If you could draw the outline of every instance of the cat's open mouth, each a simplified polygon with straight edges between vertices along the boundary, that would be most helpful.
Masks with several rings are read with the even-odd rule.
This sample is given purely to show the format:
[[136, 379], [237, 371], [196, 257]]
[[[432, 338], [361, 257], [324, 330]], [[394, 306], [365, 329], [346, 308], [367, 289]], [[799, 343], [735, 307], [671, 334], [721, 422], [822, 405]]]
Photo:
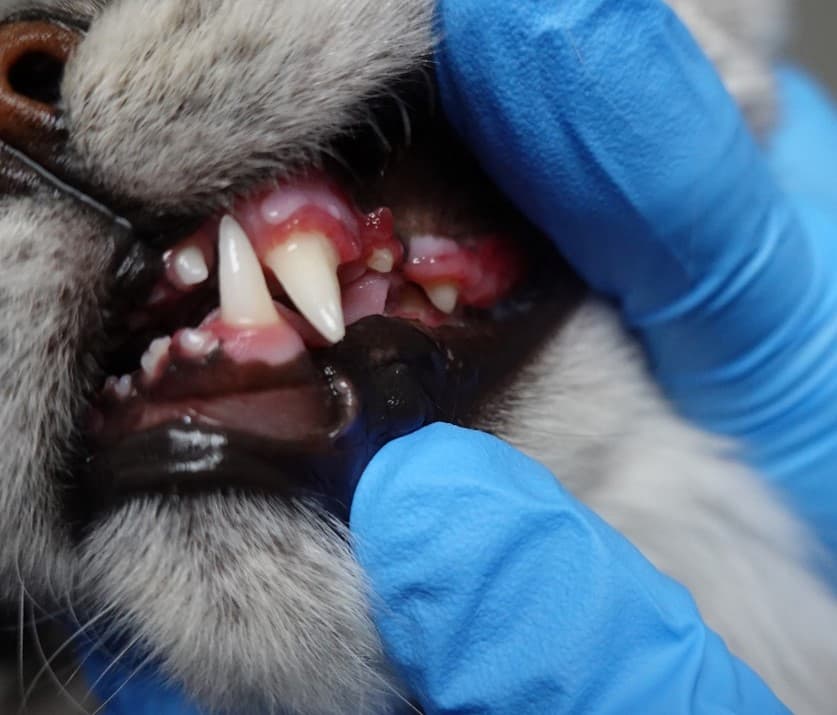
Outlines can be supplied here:
[[122, 338], [109, 363], [113, 370], [91, 407], [87, 432], [92, 451], [87, 470], [89, 490], [107, 506], [146, 492], [244, 488], [323, 498], [331, 509], [345, 516], [352, 485], [373, 454], [388, 440], [440, 419], [470, 423], [474, 407], [515, 371], [564, 312], [567, 287], [543, 269], [548, 252], [534, 239], [522, 240], [519, 232], [530, 228], [501, 221], [495, 232], [456, 226], [423, 214], [422, 221], [396, 196], [392, 206], [376, 203], [368, 194], [359, 200], [334, 177], [319, 169], [298, 173], [294, 178], [268, 183], [204, 222], [202, 226], [161, 253], [158, 277], [142, 302], [123, 314]]
[[511, 378], [575, 302], [580, 289], [553, 250], [498, 196], [448, 130], [432, 119], [428, 132], [388, 158], [384, 170], [350, 172], [328, 165], [301, 170], [238, 193], [238, 199], [219, 197], [219, 209], [195, 223], [192, 231], [150, 232], [142, 224], [165, 225], [152, 207], [137, 206], [128, 198], [97, 191], [97, 178], [73, 174], [60, 154], [61, 140], [52, 140], [44, 154], [26, 156], [0, 143], [0, 192], [58, 191], [117, 221], [129, 250], [117, 269], [101, 387], [92, 396], [82, 429], [87, 452], [82, 478], [86, 505], [107, 510], [139, 494], [234, 488], [317, 498], [345, 517], [355, 479], [385, 442], [438, 419], [475, 425], [478, 406], [493, 398], [502, 382]]

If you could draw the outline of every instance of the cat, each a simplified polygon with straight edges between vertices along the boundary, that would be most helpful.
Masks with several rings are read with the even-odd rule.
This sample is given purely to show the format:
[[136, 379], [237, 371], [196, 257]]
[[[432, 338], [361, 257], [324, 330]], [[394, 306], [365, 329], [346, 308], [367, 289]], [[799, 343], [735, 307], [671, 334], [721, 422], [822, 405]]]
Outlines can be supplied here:
[[[282, 494], [248, 483], [236, 490], [242, 462], [215, 487], [176, 494], [160, 486], [169, 474], [149, 475], [142, 463], [176, 464], [174, 441], [137, 444], [125, 462], [90, 459], [90, 412], [114, 363], [114, 339], [135, 316], [124, 307], [125, 293], [147, 291], [129, 270], [176, 245], [166, 236], [191, 236], [194, 219], [235, 210], [237, 198], [313, 164], [361, 176], [354, 194], [391, 207], [402, 239], [441, 230], [479, 233], [491, 220], [515, 230], [525, 224], [502, 202], [445, 128], [432, 101], [433, 3], [426, 0], [117, 0], [0, 0], [0, 29], [46, 22], [55, 36], [51, 60], [11, 65], [11, 90], [47, 107], [57, 126], [37, 125], [41, 142], [20, 138], [13, 124], [0, 122], [7, 181], [0, 202], [0, 593], [10, 603], [38, 604], [32, 614], [57, 611], [86, 634], [148, 658], [211, 713], [390, 713], [410, 697], [389, 667], [368, 611], [369, 591], [341, 515], [314, 495]], [[641, 353], [608, 306], [587, 293], [554, 257], [560, 289], [548, 288], [552, 308], [545, 319], [524, 312], [517, 328], [536, 334], [519, 361], [503, 366], [492, 395], [475, 397], [472, 408], [437, 415], [492, 431], [546, 464], [574, 493], [632, 541], [654, 564], [689, 588], [708, 624], [798, 713], [827, 713], [835, 699], [837, 599], [809, 568], [818, 551], [812, 537], [762, 481], [730, 457], [729, 447], [678, 419], [647, 374]], [[694, 32], [758, 132], [769, 125], [776, 112], [771, 66], [788, 20], [782, 0], [671, 0], [672, 7]], [[351, 378], [366, 379], [353, 362], [367, 339], [405, 350], [416, 342], [371, 319], [350, 328], [338, 353]], [[383, 397], [411, 378], [386, 371], [386, 363], [369, 392]], [[107, 488], [129, 473], [144, 481], [136, 492], [113, 499]], [[397, 168], [368, 171], [353, 162], [380, 156]], [[134, 351], [126, 371], [138, 370], [140, 353]], [[183, 259], [186, 272], [206, 268]]]

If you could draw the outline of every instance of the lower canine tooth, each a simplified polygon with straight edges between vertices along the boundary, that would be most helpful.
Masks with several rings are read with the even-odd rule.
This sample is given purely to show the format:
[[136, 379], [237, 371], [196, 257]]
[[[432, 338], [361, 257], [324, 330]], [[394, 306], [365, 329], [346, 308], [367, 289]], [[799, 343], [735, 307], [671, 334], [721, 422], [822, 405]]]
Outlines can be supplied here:
[[238, 223], [231, 216], [225, 216], [220, 222], [218, 252], [221, 317], [224, 322], [230, 325], [242, 327], [263, 326], [280, 323], [281, 319], [271, 299], [259, 261], [246, 234]]
[[431, 286], [424, 287], [425, 292], [433, 305], [439, 310], [444, 313], [449, 314], [453, 313], [457, 305], [459, 297], [459, 290], [456, 284], [452, 283], [439, 283]]
[[272, 271], [299, 311], [323, 337], [333, 343], [339, 342], [345, 336], [345, 325], [341, 299], [341, 291], [337, 276], [338, 255], [330, 240], [325, 235], [314, 232], [301, 232], [292, 235], [281, 244], [270, 251], [265, 258], [265, 263]]

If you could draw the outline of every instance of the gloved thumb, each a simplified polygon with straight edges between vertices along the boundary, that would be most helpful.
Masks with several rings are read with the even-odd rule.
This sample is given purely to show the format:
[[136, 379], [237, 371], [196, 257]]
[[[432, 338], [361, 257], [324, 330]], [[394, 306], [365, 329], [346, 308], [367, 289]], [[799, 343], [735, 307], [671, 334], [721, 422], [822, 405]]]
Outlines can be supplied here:
[[656, 570], [625, 540], [565, 491], [546, 469], [492, 436], [438, 424], [388, 444], [373, 460], [362, 477], [352, 506], [351, 525], [359, 560], [368, 573], [375, 596], [374, 615], [388, 653], [428, 713], [513, 713], [517, 715], [571, 712], [624, 713], [752, 712], [761, 714], [786, 711], [754, 673], [730, 654], [721, 640], [704, 625], [688, 592]]

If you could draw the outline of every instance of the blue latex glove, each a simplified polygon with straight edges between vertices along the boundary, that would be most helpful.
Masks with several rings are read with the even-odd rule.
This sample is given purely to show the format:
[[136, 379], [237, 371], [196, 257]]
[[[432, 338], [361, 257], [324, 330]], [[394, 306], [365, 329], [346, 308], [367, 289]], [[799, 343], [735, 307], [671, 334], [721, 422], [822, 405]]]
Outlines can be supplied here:
[[645, 713], [649, 714], [728, 713], [763, 715], [787, 712], [754, 673], [730, 654], [721, 640], [704, 625], [688, 592], [655, 570], [628, 542], [567, 493], [547, 470], [492, 436], [439, 424], [389, 444], [375, 457], [358, 486], [350, 518], [358, 556], [377, 596], [374, 615], [391, 657], [429, 715], [465, 713], [531, 715], [570, 713]]
[[687, 31], [658, 0], [441, 0], [437, 16], [443, 43], [438, 56], [442, 98], [449, 117], [500, 186], [554, 240], [583, 277], [617, 303], [627, 324], [644, 341], [653, 371], [681, 410], [708, 428], [741, 439], [752, 462], [779, 486], [832, 550], [837, 547], [837, 375], [837, 119], [826, 99], [799, 74], [781, 72], [783, 124], [770, 146], [773, 169], [749, 133], [739, 111]]

